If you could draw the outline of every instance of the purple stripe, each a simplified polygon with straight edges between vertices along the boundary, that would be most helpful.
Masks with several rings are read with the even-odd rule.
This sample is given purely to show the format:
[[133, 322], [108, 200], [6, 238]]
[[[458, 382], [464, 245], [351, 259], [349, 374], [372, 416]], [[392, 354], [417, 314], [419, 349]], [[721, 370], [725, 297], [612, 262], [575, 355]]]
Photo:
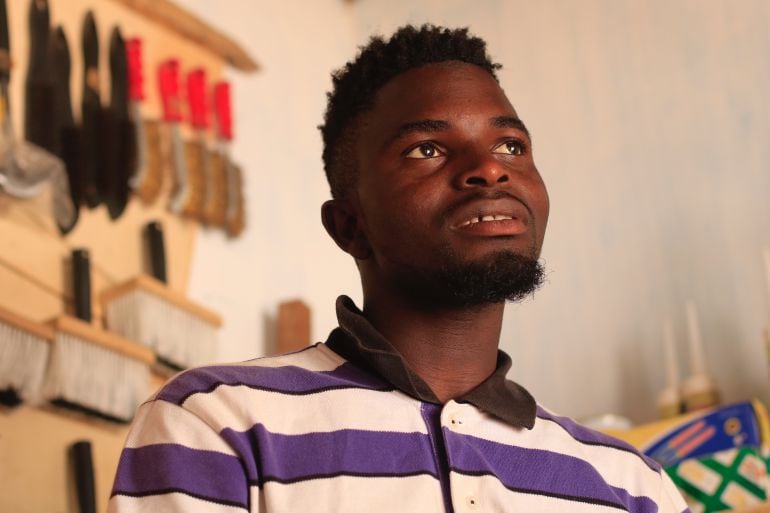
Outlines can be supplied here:
[[486, 474], [496, 476], [506, 488], [519, 492], [544, 495], [588, 503], [605, 505], [633, 513], [657, 513], [657, 504], [648, 497], [633, 497], [626, 490], [609, 485], [590, 463], [578, 458], [541, 449], [527, 449], [501, 444], [470, 436], [460, 435], [445, 428], [444, 432], [452, 470], [462, 474], [479, 475]]
[[112, 494], [117, 495], [143, 496], [174, 492], [178, 492], [217, 503], [247, 508], [249, 486], [242, 466], [238, 458], [217, 452], [192, 449], [176, 444], [156, 444], [137, 448], [126, 448], [121, 455]]
[[226, 427], [220, 434], [242, 457], [246, 464], [247, 474], [258, 473], [262, 482], [273, 481], [287, 483], [317, 478], [345, 475], [366, 476], [399, 477], [422, 474], [438, 476], [428, 436], [418, 433], [379, 432], [348, 429], [330, 432], [287, 435], [268, 432], [260, 423], [245, 432], [238, 432]]
[[392, 390], [389, 385], [363, 372], [348, 362], [331, 371], [316, 372], [294, 366], [270, 367], [229, 365], [201, 367], [184, 372], [167, 384], [159, 394], [157, 398], [180, 405], [193, 394], [211, 392], [221, 385], [237, 386], [241, 385], [256, 389], [272, 391], [288, 394], [309, 394], [331, 389], [350, 388], [361, 388], [377, 390]]
[[619, 450], [633, 454], [640, 458], [650, 469], [656, 472], [660, 472], [661, 468], [657, 462], [639, 452], [636, 448], [627, 443], [605, 434], [592, 430], [581, 425], [569, 418], [557, 416], [550, 413], [538, 406], [537, 412], [537, 416], [542, 419], [552, 421], [564, 429], [571, 436], [578, 441], [585, 444], [602, 446]]

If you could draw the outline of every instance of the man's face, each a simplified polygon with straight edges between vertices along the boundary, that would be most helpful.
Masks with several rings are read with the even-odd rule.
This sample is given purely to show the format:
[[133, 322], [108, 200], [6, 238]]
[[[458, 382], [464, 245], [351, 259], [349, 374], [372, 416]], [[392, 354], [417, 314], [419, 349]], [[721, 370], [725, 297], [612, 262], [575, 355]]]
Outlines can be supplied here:
[[471, 265], [496, 266], [512, 255], [537, 260], [542, 245], [549, 207], [546, 190], [533, 161], [530, 137], [497, 82], [485, 70], [470, 64], [451, 62], [427, 65], [401, 74], [386, 84], [376, 95], [373, 108], [364, 116], [356, 150], [358, 173], [356, 192], [361, 227], [371, 249], [367, 272], [375, 272], [382, 278], [398, 281], [416, 273], [430, 274], [436, 269]]

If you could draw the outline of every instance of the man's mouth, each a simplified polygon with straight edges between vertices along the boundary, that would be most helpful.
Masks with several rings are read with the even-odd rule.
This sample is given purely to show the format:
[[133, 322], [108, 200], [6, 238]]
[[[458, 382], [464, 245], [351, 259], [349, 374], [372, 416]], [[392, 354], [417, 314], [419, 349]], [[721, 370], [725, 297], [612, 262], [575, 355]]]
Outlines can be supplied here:
[[512, 216], [501, 214], [497, 215], [490, 215], [476, 216], [458, 225], [457, 227], [461, 228], [475, 224], [485, 222], [498, 221], [511, 220], [515, 219]]

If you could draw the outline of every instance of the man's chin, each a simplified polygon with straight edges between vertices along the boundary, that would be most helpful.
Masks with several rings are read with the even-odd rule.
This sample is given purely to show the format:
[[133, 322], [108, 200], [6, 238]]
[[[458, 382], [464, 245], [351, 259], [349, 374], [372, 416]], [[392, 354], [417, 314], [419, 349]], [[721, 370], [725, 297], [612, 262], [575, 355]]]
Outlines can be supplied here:
[[417, 302], [435, 306], [458, 307], [466, 307], [520, 300], [531, 294], [542, 284], [544, 277], [544, 269], [537, 259], [507, 250], [494, 252], [482, 258], [466, 261], [461, 261], [450, 254], [441, 267], [430, 269], [419, 269], [411, 268], [400, 276], [399, 286], [410, 297]]

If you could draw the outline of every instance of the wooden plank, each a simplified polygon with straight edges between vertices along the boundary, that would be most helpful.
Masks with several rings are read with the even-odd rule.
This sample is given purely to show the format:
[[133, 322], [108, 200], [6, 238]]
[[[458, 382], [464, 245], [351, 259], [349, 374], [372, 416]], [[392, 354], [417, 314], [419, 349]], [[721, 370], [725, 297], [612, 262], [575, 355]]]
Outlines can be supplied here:
[[0, 307], [0, 322], [8, 324], [28, 333], [32, 334], [49, 341], [52, 341], [54, 337], [54, 330], [50, 327], [30, 320], [7, 309]]
[[130, 8], [182, 37], [194, 42], [216, 55], [235, 68], [247, 72], [254, 72], [258, 70], [258, 65], [244, 49], [223, 33], [215, 29], [196, 16], [178, 6], [169, 0], [112, 0]]
[[306, 303], [300, 300], [293, 300], [281, 303], [278, 308], [277, 325], [276, 352], [279, 354], [291, 352], [307, 347], [310, 343], [310, 310]]

